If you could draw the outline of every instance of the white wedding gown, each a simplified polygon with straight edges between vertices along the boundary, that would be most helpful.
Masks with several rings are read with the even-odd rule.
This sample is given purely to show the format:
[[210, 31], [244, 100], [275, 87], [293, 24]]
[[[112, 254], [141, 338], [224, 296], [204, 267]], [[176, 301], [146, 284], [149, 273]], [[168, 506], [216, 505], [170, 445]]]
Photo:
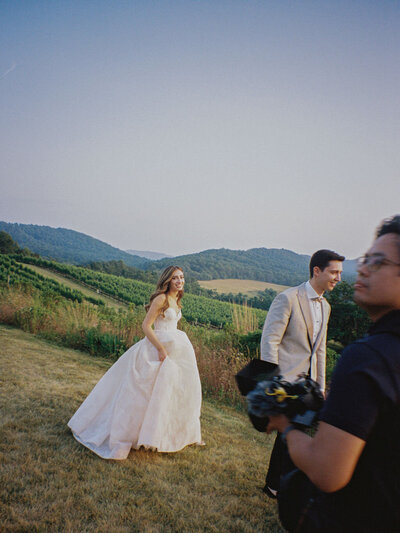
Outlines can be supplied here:
[[176, 452], [190, 444], [202, 444], [200, 424], [201, 388], [194, 350], [186, 334], [177, 328], [177, 324], [182, 315], [170, 307], [165, 312], [165, 317], [159, 316], [154, 323], [155, 333], [168, 352], [168, 356], [163, 362], [159, 362], [158, 351], [146, 337], [127, 350], [100, 380], [70, 420], [68, 424], [77, 440], [102, 458], [122, 460], [127, 457], [131, 449], [145, 448], [161, 452]]

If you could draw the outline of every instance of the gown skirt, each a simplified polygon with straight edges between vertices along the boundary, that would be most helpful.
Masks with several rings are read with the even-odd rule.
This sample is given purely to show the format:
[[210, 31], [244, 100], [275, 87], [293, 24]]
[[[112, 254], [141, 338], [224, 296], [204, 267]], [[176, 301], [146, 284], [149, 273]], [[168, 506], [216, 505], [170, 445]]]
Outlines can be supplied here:
[[160, 363], [157, 350], [146, 337], [128, 349], [98, 382], [68, 423], [76, 440], [104, 459], [122, 460], [127, 457], [131, 449], [143, 448], [161, 452], [176, 452], [191, 444], [202, 445], [200, 423], [201, 397], [201, 385], [194, 350], [186, 334], [176, 327], [181, 314], [170, 307], [155, 320], [154, 329], [159, 340], [166, 348], [168, 355], [164, 361]]

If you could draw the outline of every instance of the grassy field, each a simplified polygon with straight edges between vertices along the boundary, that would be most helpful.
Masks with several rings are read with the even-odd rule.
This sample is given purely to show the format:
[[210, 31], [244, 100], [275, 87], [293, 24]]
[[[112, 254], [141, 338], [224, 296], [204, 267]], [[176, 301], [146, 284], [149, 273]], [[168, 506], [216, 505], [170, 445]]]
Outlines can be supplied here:
[[219, 279], [215, 280], [209, 280], [199, 281], [200, 286], [206, 289], [212, 289], [219, 293], [229, 294], [230, 293], [234, 294], [241, 293], [250, 296], [255, 296], [257, 293], [266, 289], [272, 289], [278, 293], [288, 288], [288, 286], [280, 285], [261, 281], [234, 279]]
[[97, 293], [96, 291], [84, 286], [82, 283], [75, 282], [62, 275], [41, 267], [35, 265], [29, 264], [25, 264], [28, 268], [36, 272], [45, 277], [51, 278], [60, 283], [68, 287], [79, 291], [85, 295], [93, 297], [103, 301], [107, 305], [114, 308], [122, 308], [126, 309], [128, 305], [122, 302], [116, 300], [103, 294]]
[[77, 443], [66, 426], [68, 420], [93, 386], [109, 366], [111, 362], [69, 349], [57, 347], [20, 330], [0, 325], [0, 407], [1, 417], [0, 530], [7, 532], [216, 532], [261, 532], [276, 533], [281, 532], [274, 502], [266, 498], [260, 489], [263, 484], [267, 459], [273, 439], [252, 429], [245, 414], [205, 398], [202, 411], [202, 430], [206, 447], [188, 447], [177, 454], [160, 454], [142, 451], [134, 452], [124, 462], [104, 461]]

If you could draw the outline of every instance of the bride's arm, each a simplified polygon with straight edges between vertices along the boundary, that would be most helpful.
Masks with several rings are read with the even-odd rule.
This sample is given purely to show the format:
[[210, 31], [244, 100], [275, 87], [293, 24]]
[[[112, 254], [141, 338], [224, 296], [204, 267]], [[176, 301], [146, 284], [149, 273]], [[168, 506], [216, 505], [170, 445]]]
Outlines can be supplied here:
[[162, 361], [166, 358], [168, 354], [165, 348], [161, 343], [157, 337], [152, 327], [153, 323], [159, 315], [162, 307], [165, 301], [165, 295], [159, 294], [153, 301], [150, 307], [142, 324], [142, 328], [144, 333], [148, 339], [155, 347], [158, 351], [160, 361]]

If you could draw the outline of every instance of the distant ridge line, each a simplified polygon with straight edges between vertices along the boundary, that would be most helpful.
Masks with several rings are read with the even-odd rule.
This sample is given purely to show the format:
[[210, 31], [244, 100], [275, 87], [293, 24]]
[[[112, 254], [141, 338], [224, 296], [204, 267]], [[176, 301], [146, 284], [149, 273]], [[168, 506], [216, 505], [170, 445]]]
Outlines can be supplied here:
[[[233, 250], [225, 248], [204, 250], [200, 252], [172, 257], [158, 252], [145, 252], [149, 254], [157, 254], [163, 258], [146, 258], [123, 251], [100, 240], [74, 230], [29, 224], [9, 223], [0, 220], [0, 231], [6, 231], [21, 248], [27, 248], [45, 258], [78, 265], [86, 265], [93, 262], [123, 261], [126, 265], [153, 272], [157, 276], [167, 265], [176, 264], [182, 267], [188, 280], [237, 279], [260, 281], [293, 287], [309, 278], [308, 265], [310, 256], [282, 248], [253, 248], [246, 250]], [[355, 261], [344, 261], [345, 279], [355, 279]]]
[[130, 254], [145, 258], [151, 260], [156, 260], [165, 258], [169, 258], [174, 257], [169, 254], [161, 253], [162, 252], [146, 251], [141, 251], [129, 249], [125, 251]]
[[0, 231], [6, 231], [21, 248], [27, 248], [45, 258], [76, 264], [86, 264], [93, 261], [101, 261], [122, 260], [128, 265], [144, 269], [150, 261], [144, 258], [132, 255], [108, 244], [98, 239], [77, 231], [65, 228], [53, 228], [49, 226], [28, 224], [9, 223], [0, 220]]

